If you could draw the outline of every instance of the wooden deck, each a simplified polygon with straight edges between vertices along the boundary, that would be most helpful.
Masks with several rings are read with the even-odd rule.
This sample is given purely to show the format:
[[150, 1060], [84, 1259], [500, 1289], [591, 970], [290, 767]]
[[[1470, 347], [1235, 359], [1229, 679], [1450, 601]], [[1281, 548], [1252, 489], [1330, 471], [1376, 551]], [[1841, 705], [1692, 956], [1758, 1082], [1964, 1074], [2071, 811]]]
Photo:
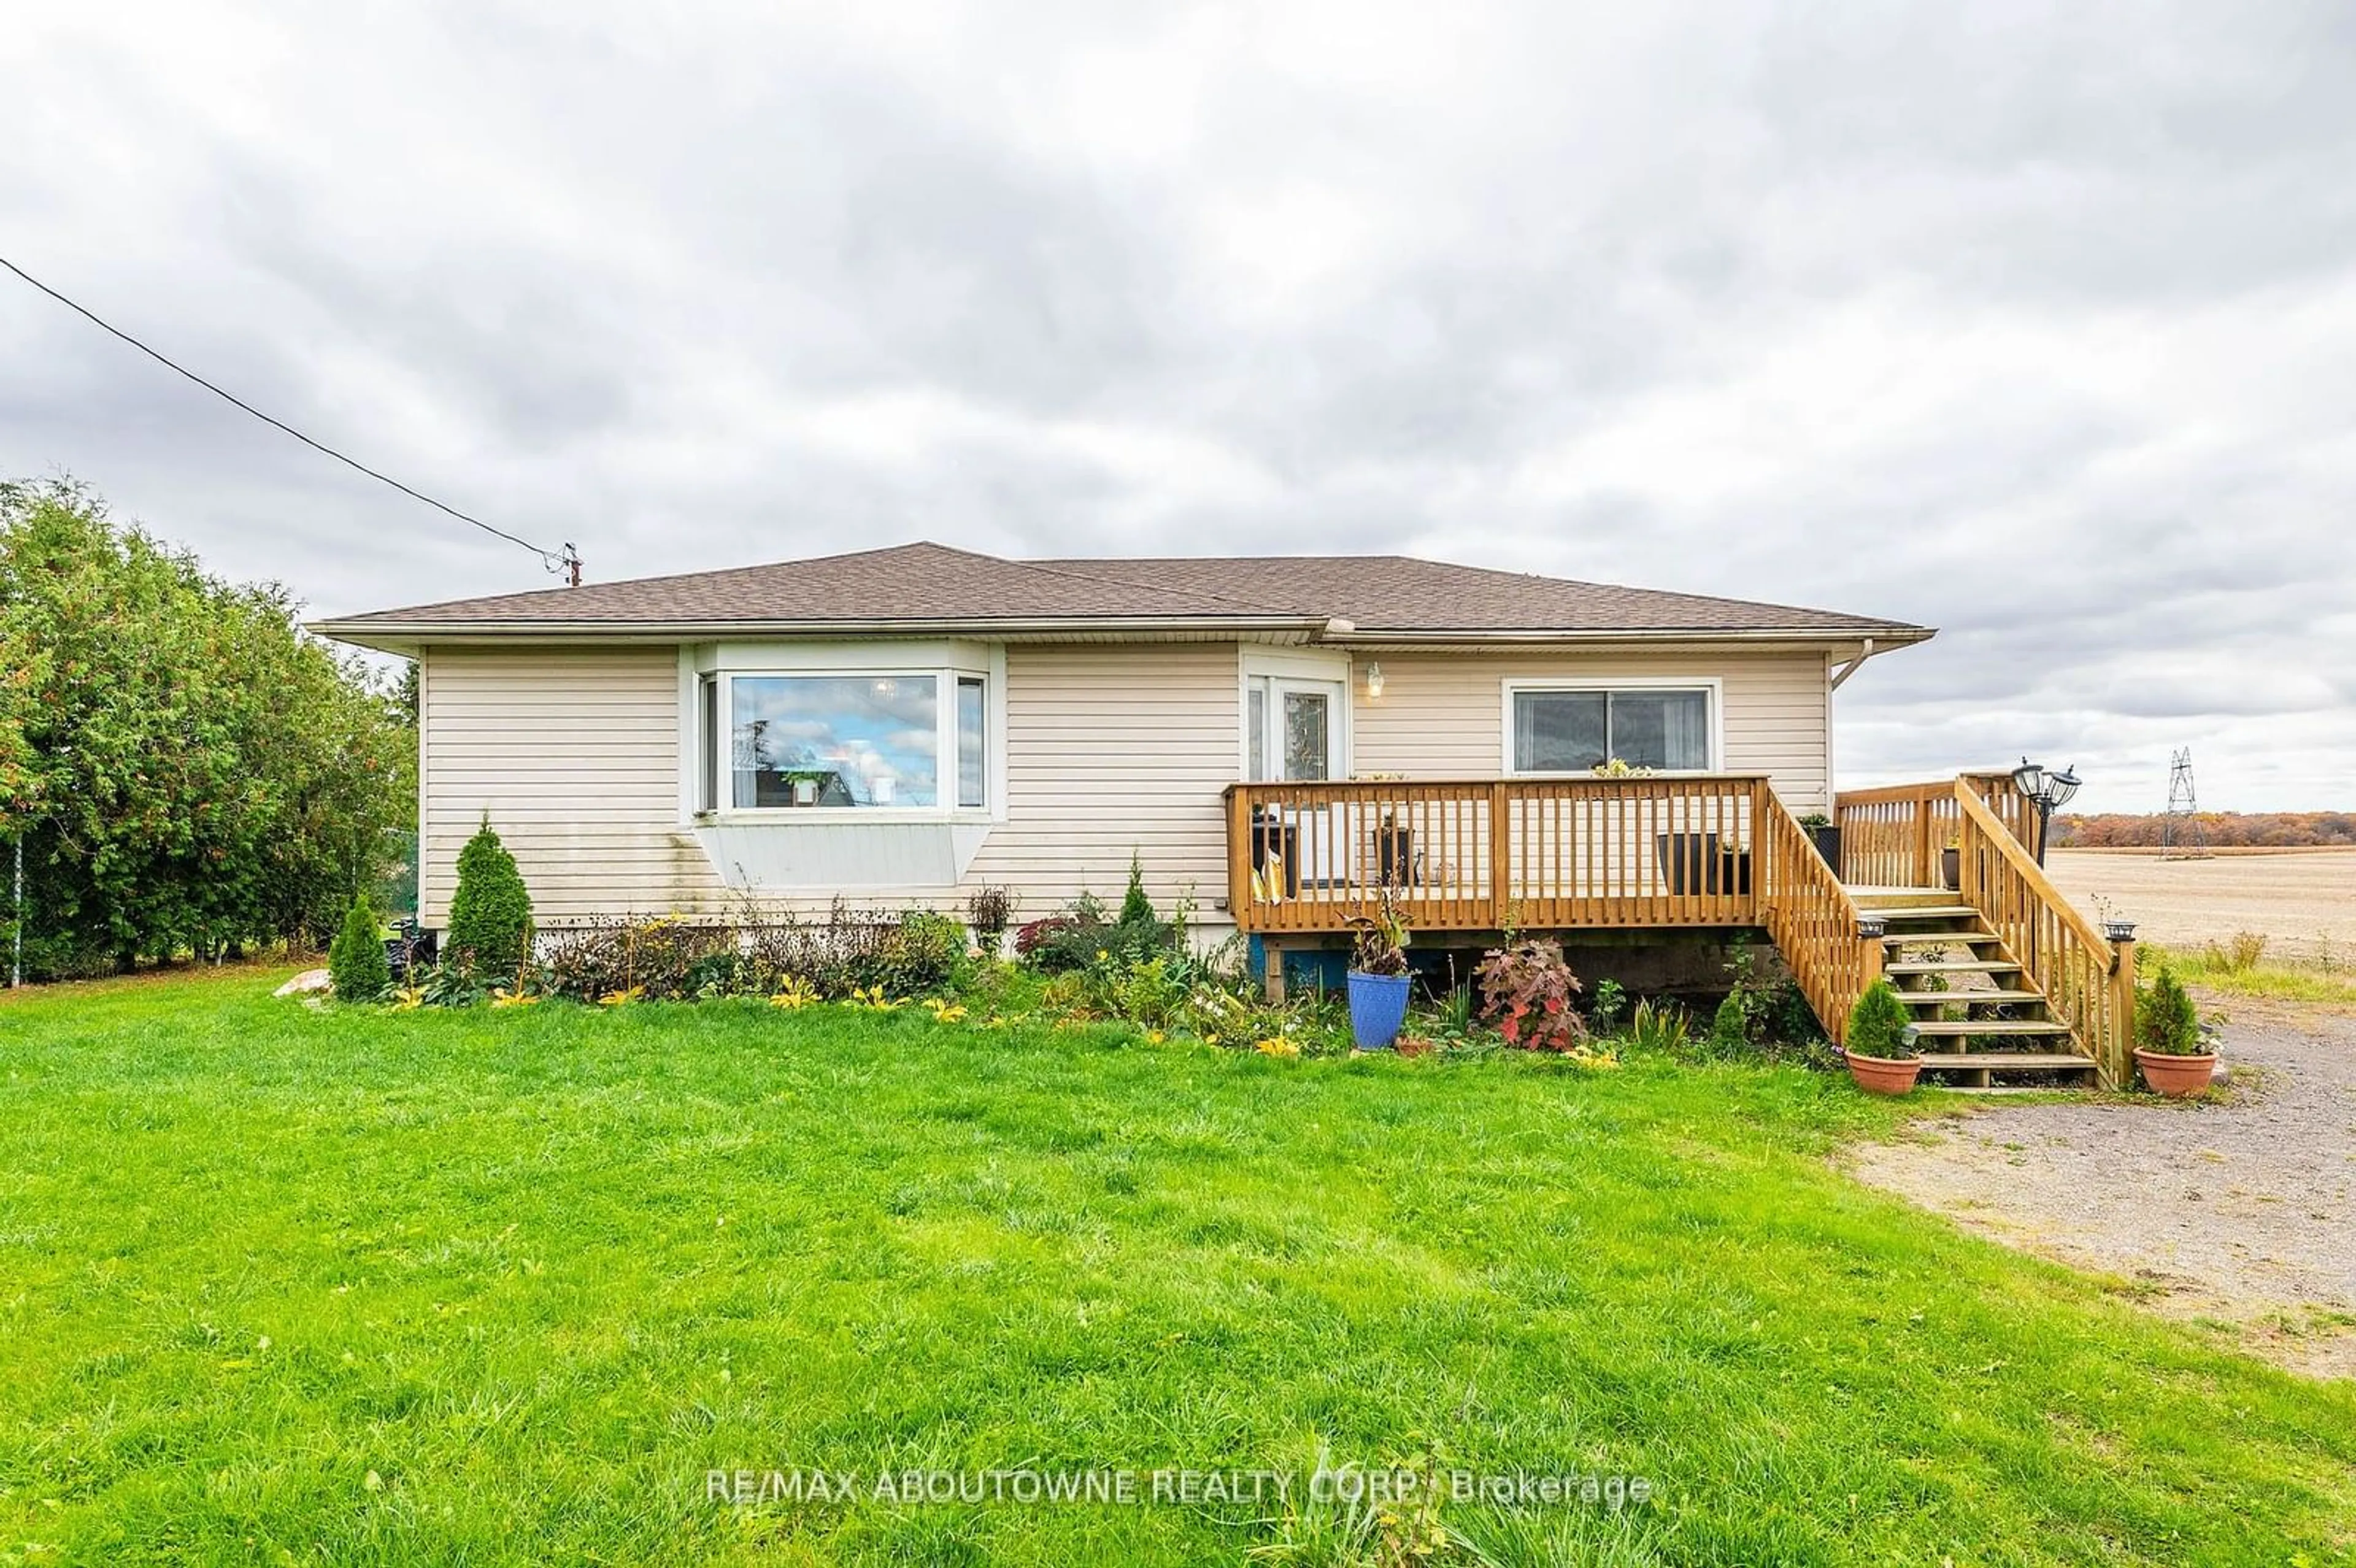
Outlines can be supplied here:
[[1773, 796], [1761, 775], [1716, 775], [1673, 779], [1484, 780], [1238, 784], [1227, 790], [1230, 907], [1241, 930], [1257, 933], [1333, 933], [1387, 896], [1411, 927], [1423, 931], [1491, 931], [1517, 928], [1737, 926], [1759, 924], [1758, 827]]
[[[1842, 866], [1830, 866], [1762, 774], [1238, 784], [1226, 790], [1228, 905], [1238, 926], [1270, 947], [1339, 934], [1387, 901], [1418, 933], [1764, 928], [1836, 1041], [1858, 996], [1889, 971], [1903, 991], [1982, 973], [2019, 974], [2023, 993], [1976, 1021], [2023, 1025], [2015, 1035], [2066, 1035], [2070, 1050], [2114, 1085], [2126, 1083], [2134, 975], [2131, 944], [2105, 937], [2062, 898], [2034, 863], [2035, 814], [2004, 773], [1975, 773], [1933, 783], [1843, 794], [1835, 805]], [[1960, 962], [1911, 963], [1908, 945], [1967, 949]], [[1970, 1025], [1976, 1008], [1955, 995], [1940, 1006]], [[1925, 1035], [2001, 1032], [1941, 1025]], [[1955, 887], [1946, 886], [1946, 850], [1956, 857]]]

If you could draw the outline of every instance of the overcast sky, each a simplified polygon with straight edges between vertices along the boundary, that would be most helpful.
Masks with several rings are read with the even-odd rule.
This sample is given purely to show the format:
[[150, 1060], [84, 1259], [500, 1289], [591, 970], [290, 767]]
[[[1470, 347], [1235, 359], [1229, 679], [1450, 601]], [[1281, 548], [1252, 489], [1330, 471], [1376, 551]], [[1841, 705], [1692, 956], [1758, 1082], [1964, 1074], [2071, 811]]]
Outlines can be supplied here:
[[[2344, 5], [91, 5], [18, 1], [0, 38], [9, 133], [0, 161], [0, 253], [281, 418], [528, 539], [577, 542], [597, 581], [929, 539], [1005, 554], [1382, 551], [1903, 617], [1943, 627], [1935, 643], [1876, 661], [1840, 693], [1839, 765], [1852, 784], [2036, 756], [2080, 764], [2093, 808], [2157, 809], [2171, 746], [2194, 748], [2206, 805], [2356, 806], [2356, 11]], [[342, 469], [166, 373], [13, 279], [0, 274], [0, 475], [70, 472], [230, 576], [280, 578], [323, 613], [543, 584], [541, 563]]]

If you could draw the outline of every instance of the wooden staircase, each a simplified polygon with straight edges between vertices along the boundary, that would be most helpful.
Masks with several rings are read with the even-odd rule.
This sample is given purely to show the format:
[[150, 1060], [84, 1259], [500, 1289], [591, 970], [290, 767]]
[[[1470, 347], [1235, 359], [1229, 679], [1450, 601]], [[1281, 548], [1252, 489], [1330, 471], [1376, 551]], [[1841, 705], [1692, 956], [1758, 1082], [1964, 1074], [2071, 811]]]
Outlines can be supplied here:
[[1883, 970], [1914, 1019], [1926, 1076], [1953, 1087], [2073, 1086], [2095, 1082], [2099, 1064], [2081, 1049], [2070, 1024], [2061, 1019], [2005, 940], [1962, 895], [1941, 889], [1850, 889], [1860, 919], [1882, 922]]

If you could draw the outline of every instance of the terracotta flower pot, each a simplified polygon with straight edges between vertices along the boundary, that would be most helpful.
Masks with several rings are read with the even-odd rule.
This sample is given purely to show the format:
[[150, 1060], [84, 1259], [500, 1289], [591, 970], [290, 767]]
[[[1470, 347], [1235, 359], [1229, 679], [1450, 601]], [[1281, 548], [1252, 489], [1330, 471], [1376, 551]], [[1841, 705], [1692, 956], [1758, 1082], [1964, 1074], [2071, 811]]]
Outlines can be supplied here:
[[2213, 1053], [2195, 1056], [2161, 1054], [2136, 1048], [2133, 1054], [2147, 1087], [2167, 1097], [2190, 1097], [2203, 1093], [2211, 1086], [2217, 1059]]
[[1920, 1058], [1884, 1059], [1844, 1051], [1843, 1054], [1855, 1083], [1866, 1093], [1885, 1095], [1902, 1095], [1911, 1092], [1915, 1085], [1922, 1064]]

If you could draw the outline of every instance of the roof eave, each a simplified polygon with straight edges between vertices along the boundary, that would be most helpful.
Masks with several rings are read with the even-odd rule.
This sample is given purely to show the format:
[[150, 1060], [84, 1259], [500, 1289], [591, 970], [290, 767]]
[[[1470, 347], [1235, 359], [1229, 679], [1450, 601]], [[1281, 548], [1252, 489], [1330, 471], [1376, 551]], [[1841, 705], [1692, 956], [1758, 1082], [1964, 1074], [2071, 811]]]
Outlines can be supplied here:
[[1364, 649], [1550, 645], [1592, 645], [1728, 644], [1840, 646], [1870, 641], [1879, 650], [1923, 643], [1936, 635], [1936, 628], [1898, 624], [1837, 627], [1672, 628], [1602, 628], [1515, 630], [1482, 629], [1387, 629], [1362, 626], [1344, 635], [1326, 639], [1339, 645]]
[[889, 619], [669, 621], [416, 619], [398, 620], [324, 618], [306, 623], [306, 629], [322, 637], [386, 652], [409, 653], [426, 644], [459, 641], [629, 641], [670, 643], [769, 638], [821, 639], [962, 636], [993, 640], [1028, 640], [1183, 634], [1273, 637], [1302, 642], [1329, 639], [1350, 633], [1351, 623], [1323, 616], [1269, 615], [1261, 616], [1083, 616], [1005, 618], [937, 617]]

